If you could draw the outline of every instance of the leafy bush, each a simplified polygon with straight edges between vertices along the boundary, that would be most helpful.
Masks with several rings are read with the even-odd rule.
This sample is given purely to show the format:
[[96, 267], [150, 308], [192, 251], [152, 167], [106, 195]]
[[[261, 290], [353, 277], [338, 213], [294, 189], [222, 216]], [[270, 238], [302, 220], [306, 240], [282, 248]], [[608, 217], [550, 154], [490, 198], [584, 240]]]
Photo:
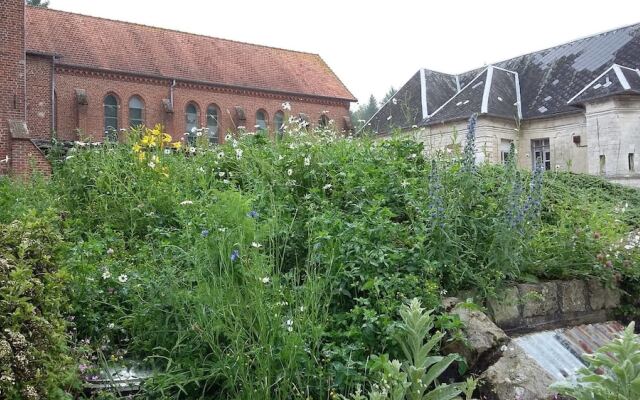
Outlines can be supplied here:
[[69, 354], [63, 314], [67, 300], [64, 294], [64, 274], [59, 272], [56, 257], [61, 238], [52, 228], [50, 221], [27, 218], [25, 222], [17, 221], [8, 225], [0, 225], [0, 328], [0, 397], [8, 399], [52, 399], [71, 398], [65, 391], [76, 384], [75, 366]]
[[552, 385], [552, 389], [557, 390], [561, 394], [570, 396], [578, 400], [608, 400], [612, 399], [623, 400], [631, 400], [640, 398], [640, 336], [634, 333], [635, 324], [632, 322], [618, 338], [600, 348], [592, 355], [585, 356], [588, 366], [578, 371], [578, 376], [576, 382], [562, 382]]
[[372, 384], [372, 388], [368, 396], [363, 396], [360, 391], [350, 397], [354, 400], [363, 400], [367, 398], [374, 400], [390, 399], [395, 400], [444, 400], [459, 399], [458, 395], [466, 391], [467, 398], [470, 399], [475, 384], [473, 380], [464, 383], [452, 384], [436, 384], [437, 380], [453, 362], [460, 357], [455, 354], [450, 354], [444, 357], [432, 355], [432, 351], [443, 339], [445, 333], [438, 331], [429, 337], [434, 325], [433, 311], [426, 311], [422, 308], [419, 300], [415, 298], [408, 304], [401, 307], [400, 312], [402, 321], [398, 325], [399, 333], [396, 338], [401, 347], [404, 354], [404, 363], [397, 360], [391, 360], [386, 356], [376, 356], [372, 358], [373, 372], [379, 374], [379, 379]]
[[[402, 137], [381, 141], [337, 137], [330, 129], [312, 132], [293, 122], [283, 137], [273, 140], [263, 133], [228, 136], [224, 145], [211, 146], [197, 133], [193, 147], [172, 143], [160, 128], [131, 130], [128, 144], [74, 147], [49, 181], [19, 182], [0, 178], [0, 221], [9, 222], [32, 214], [46, 222], [50, 212], [60, 219], [62, 239], [60, 254], [68, 281], [66, 288], [77, 333], [74, 338], [88, 356], [82, 359], [83, 374], [90, 379], [100, 360], [119, 363], [136, 357], [155, 373], [144, 389], [150, 397], [195, 398], [325, 398], [332, 393], [352, 393], [357, 385], [368, 385], [367, 363], [369, 354], [386, 354], [399, 359], [404, 352], [393, 337], [399, 308], [410, 298], [418, 297], [427, 309], [437, 308], [443, 295], [471, 288], [488, 296], [509, 282], [550, 278], [595, 276], [607, 280], [640, 276], [634, 263], [638, 256], [618, 242], [640, 222], [640, 198], [636, 191], [609, 184], [598, 178], [570, 174], [519, 171], [514, 165], [475, 165], [473, 147], [425, 159], [423, 145]], [[434, 315], [435, 329], [456, 331], [460, 322], [445, 315]]]

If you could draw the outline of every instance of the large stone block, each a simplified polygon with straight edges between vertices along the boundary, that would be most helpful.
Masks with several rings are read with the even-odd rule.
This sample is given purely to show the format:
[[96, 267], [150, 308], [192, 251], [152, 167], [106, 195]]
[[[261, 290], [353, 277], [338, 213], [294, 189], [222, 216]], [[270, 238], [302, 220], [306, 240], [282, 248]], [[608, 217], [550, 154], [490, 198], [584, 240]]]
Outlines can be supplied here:
[[468, 307], [463, 304], [459, 304], [451, 310], [451, 314], [457, 315], [464, 324], [463, 331], [465, 335], [465, 341], [455, 341], [449, 344], [445, 347], [444, 351], [448, 353], [458, 353], [466, 359], [469, 368], [481, 370], [492, 363], [496, 358], [500, 356], [501, 348], [509, 339], [502, 329], [495, 324], [482, 312]]
[[619, 307], [621, 299], [621, 294], [620, 290], [616, 287], [612, 288], [605, 288], [605, 308], [608, 309]]
[[549, 390], [549, 385], [555, 381], [553, 377], [542, 368], [535, 360], [530, 357], [515, 343], [511, 342], [507, 346], [500, 359], [480, 376], [483, 385], [481, 389], [482, 398], [498, 400], [546, 400], [552, 398], [553, 392]]
[[603, 283], [595, 279], [591, 279], [587, 285], [589, 293], [589, 304], [592, 310], [597, 311], [597, 310], [614, 308], [620, 305], [621, 294], [619, 289], [606, 287]]
[[501, 292], [497, 298], [488, 299], [487, 305], [495, 323], [500, 326], [511, 326], [517, 324], [520, 317], [519, 304], [519, 292], [517, 287], [511, 287]]
[[588, 281], [587, 285], [588, 289], [589, 304], [592, 310], [595, 311], [602, 310], [605, 306], [605, 302], [606, 290], [604, 286], [598, 279], [593, 279]]
[[531, 284], [522, 284], [518, 285], [521, 300], [523, 303], [523, 310], [522, 315], [526, 318], [555, 314], [558, 310], [558, 299], [557, 286], [556, 282], [545, 282], [547, 283]]
[[558, 286], [560, 294], [561, 304], [561, 309], [562, 313], [567, 313], [582, 312], [586, 311], [587, 306], [586, 293], [586, 286], [584, 282], [579, 280], [574, 280], [570, 281], [566, 281], [558, 282]]

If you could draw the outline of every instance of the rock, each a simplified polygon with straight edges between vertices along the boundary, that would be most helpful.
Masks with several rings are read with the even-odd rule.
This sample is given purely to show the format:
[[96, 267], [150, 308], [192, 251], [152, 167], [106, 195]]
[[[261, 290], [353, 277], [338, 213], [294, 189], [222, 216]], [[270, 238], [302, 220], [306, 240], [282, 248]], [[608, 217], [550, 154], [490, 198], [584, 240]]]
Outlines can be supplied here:
[[520, 317], [519, 304], [519, 292], [517, 287], [509, 287], [499, 294], [501, 298], [493, 298], [488, 300], [487, 304], [493, 318], [493, 321], [499, 326], [508, 327], [517, 325]]
[[615, 308], [620, 305], [621, 294], [619, 288], [610, 288], [605, 286], [599, 280], [593, 279], [588, 282], [589, 298], [589, 304], [592, 310], [596, 311], [598, 310]]
[[531, 284], [522, 284], [518, 285], [520, 296], [523, 302], [523, 317], [528, 318], [538, 316], [542, 316], [551, 314], [555, 314], [558, 310], [558, 295], [556, 282], [545, 282], [547, 283]]
[[621, 294], [620, 290], [616, 287], [612, 288], [605, 288], [605, 308], [608, 309], [619, 307], [621, 298]]
[[481, 393], [486, 399], [497, 400], [548, 400], [554, 393], [548, 387], [556, 380], [548, 373], [534, 360], [525, 353], [517, 344], [510, 342], [499, 360], [485, 371], [480, 377], [483, 382]]
[[457, 304], [462, 303], [460, 299], [456, 297], [446, 297], [442, 299], [442, 305], [446, 312], [448, 312], [452, 310]]
[[463, 330], [465, 337], [465, 341], [457, 340], [450, 343], [442, 350], [448, 353], [457, 353], [465, 358], [470, 369], [475, 370], [481, 370], [495, 361], [501, 354], [501, 348], [509, 339], [505, 333], [496, 325], [482, 312], [478, 310], [471, 309], [467, 306], [460, 304], [453, 308], [451, 314], [458, 315], [460, 319], [464, 324]]
[[574, 280], [570, 281], [563, 281], [558, 283], [559, 290], [561, 294], [560, 296], [561, 300], [561, 311], [564, 313], [579, 312], [583, 312], [586, 310], [585, 283], [579, 280]]
[[606, 290], [603, 284], [599, 280], [595, 279], [590, 279], [587, 284], [589, 292], [589, 304], [592, 310], [595, 311], [603, 309], [605, 306], [605, 302]]

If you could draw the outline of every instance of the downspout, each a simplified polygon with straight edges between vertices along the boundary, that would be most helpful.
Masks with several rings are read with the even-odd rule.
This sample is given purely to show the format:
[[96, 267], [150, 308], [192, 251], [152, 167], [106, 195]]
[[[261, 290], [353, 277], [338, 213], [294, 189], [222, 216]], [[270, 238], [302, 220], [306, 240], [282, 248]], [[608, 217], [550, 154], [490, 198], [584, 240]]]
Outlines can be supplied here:
[[51, 62], [51, 106], [50, 133], [52, 138], [54, 137], [54, 133], [57, 137], [57, 132], [55, 132], [56, 122], [56, 115], [55, 92], [56, 85], [55, 84], [55, 66], [56, 56], [53, 54]]
[[174, 78], [170, 86], [170, 103], [173, 110], [174, 108], [174, 103], [173, 90], [176, 84], [176, 80]]

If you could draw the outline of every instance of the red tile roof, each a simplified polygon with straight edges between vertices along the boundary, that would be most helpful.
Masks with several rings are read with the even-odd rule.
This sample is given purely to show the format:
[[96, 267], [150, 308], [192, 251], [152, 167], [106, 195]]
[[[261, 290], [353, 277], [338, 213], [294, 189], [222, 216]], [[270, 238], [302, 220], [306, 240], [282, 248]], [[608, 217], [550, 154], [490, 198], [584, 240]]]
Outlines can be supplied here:
[[116, 71], [232, 86], [355, 101], [354, 97], [319, 55], [239, 42], [130, 23], [82, 15], [38, 7], [26, 7], [26, 51], [60, 55], [59, 64], [105, 70]]

